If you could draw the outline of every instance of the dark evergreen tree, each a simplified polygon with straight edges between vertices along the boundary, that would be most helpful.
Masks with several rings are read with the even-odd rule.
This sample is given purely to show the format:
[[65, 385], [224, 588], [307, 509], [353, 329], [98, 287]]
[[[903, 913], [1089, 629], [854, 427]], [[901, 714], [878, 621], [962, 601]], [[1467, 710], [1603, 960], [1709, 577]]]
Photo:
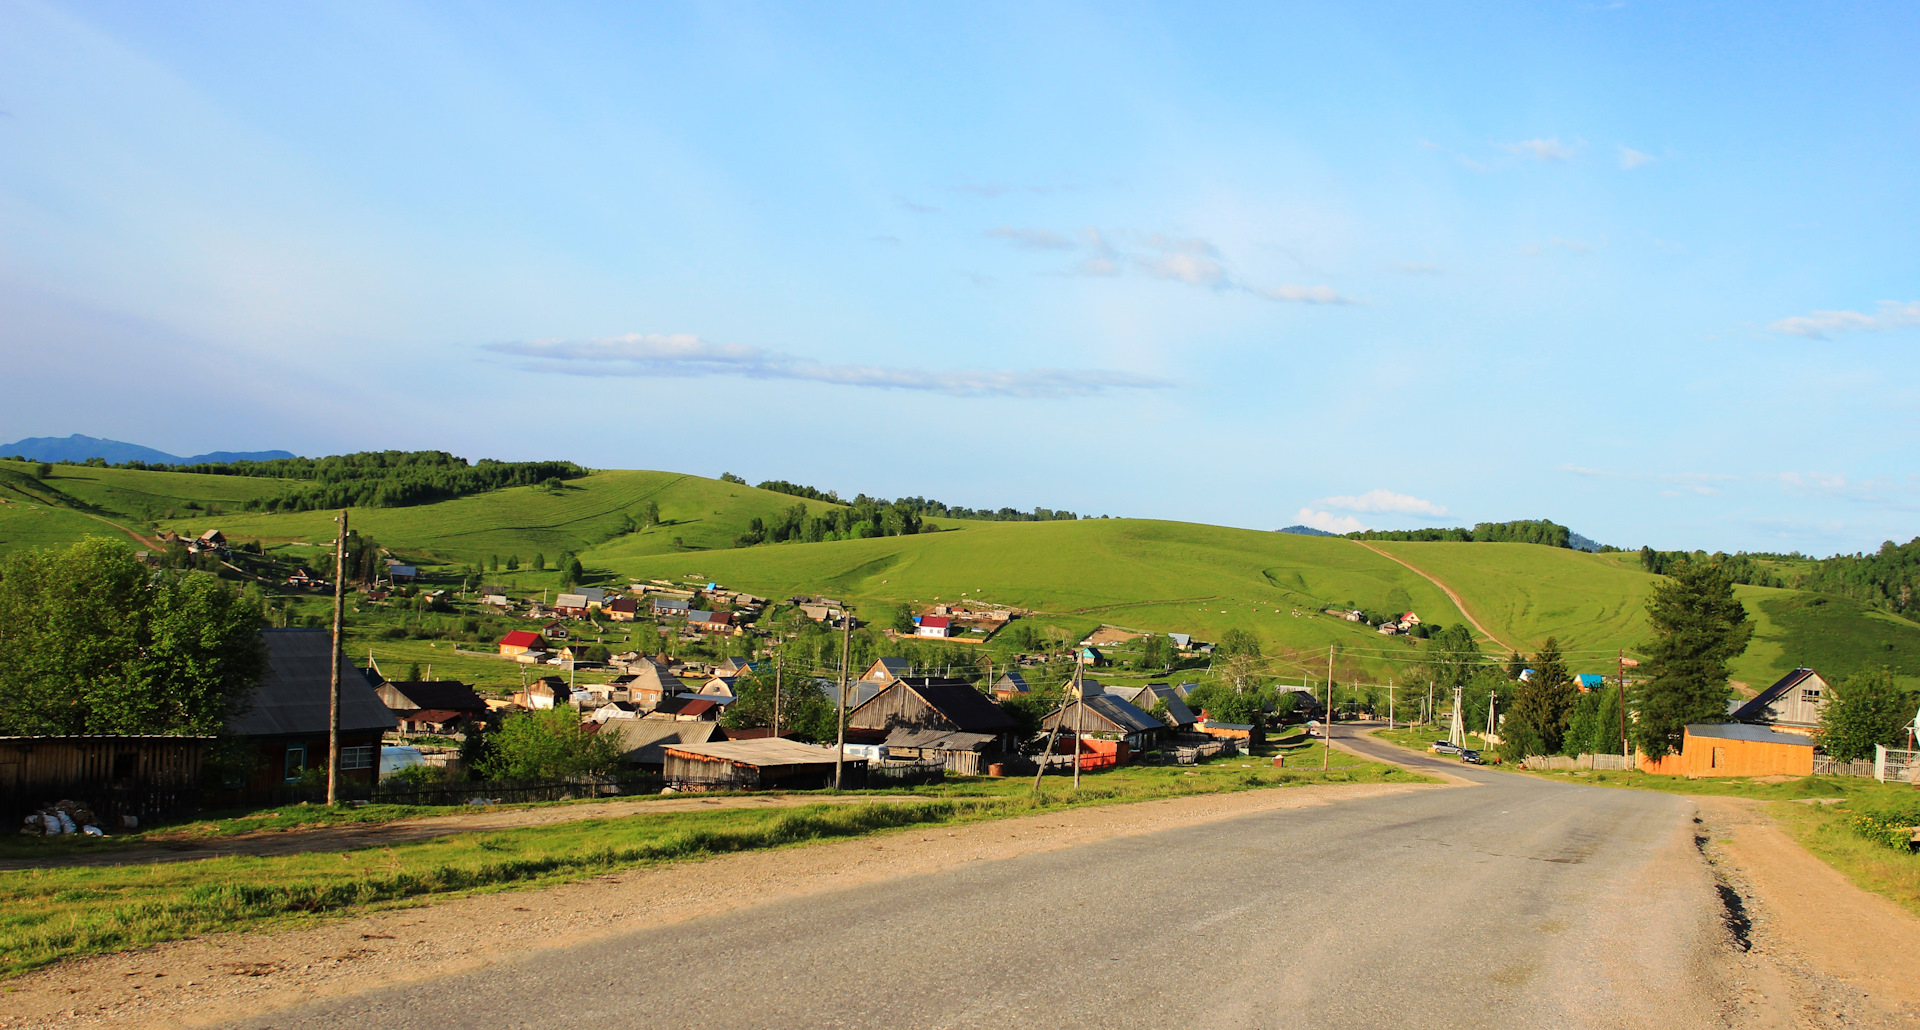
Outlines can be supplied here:
[[1733, 593], [1733, 581], [1717, 563], [1688, 560], [1673, 567], [1668, 580], [1657, 586], [1647, 605], [1648, 623], [1654, 634], [1643, 667], [1647, 675], [1632, 689], [1632, 737], [1641, 752], [1655, 760], [1677, 750], [1687, 723], [1727, 721], [1728, 663], [1744, 651], [1754, 631], [1745, 609]]

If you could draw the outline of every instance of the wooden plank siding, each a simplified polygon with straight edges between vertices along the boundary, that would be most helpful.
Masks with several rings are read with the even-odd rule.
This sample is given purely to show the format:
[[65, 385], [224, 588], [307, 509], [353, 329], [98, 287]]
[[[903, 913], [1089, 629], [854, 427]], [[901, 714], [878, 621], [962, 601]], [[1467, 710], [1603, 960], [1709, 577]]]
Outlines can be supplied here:
[[114, 832], [122, 828], [118, 817], [127, 814], [148, 822], [170, 812], [197, 808], [206, 755], [215, 738], [164, 736], [77, 736], [69, 737], [0, 737], [0, 813], [15, 822], [45, 803], [61, 800], [84, 801], [112, 825], [104, 828]]

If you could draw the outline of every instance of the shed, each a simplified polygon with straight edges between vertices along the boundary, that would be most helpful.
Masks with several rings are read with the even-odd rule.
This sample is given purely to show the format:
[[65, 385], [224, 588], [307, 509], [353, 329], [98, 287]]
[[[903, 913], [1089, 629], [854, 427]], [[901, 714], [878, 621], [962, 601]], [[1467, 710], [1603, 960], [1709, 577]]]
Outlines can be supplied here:
[[1736, 723], [1722, 724], [1689, 724], [1684, 728], [1682, 752], [1655, 762], [1642, 757], [1640, 764], [1641, 771], [1683, 775], [1689, 778], [1746, 776], [1811, 776], [1813, 771], [1814, 741], [1808, 735], [1776, 731], [1759, 726]]
[[[703, 744], [665, 745], [664, 775], [669, 784], [683, 789], [733, 790], [790, 789], [820, 789], [833, 786], [836, 755], [833, 751], [777, 737]], [[864, 783], [866, 764], [865, 759], [845, 758], [843, 767], [854, 783]]]
[[217, 737], [88, 735], [0, 737], [0, 816], [17, 828], [22, 818], [46, 802], [69, 799], [85, 802], [102, 820], [102, 828], [114, 834], [128, 827], [121, 817], [130, 815], [137, 821], [150, 821], [193, 810], [198, 806], [205, 752], [217, 743]]
[[663, 773], [666, 758], [666, 748], [670, 746], [698, 745], [727, 740], [727, 734], [717, 723], [710, 721], [685, 722], [641, 718], [609, 720], [599, 731], [600, 735], [614, 741], [627, 765], [655, 773]]

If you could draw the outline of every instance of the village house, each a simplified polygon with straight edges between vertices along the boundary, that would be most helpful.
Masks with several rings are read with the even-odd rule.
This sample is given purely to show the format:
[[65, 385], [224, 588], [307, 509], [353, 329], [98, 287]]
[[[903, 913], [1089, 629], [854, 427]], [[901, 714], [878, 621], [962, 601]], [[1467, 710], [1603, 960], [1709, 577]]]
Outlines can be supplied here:
[[1730, 717], [1736, 722], [1767, 727], [1788, 733], [1811, 734], [1818, 728], [1822, 706], [1831, 695], [1825, 680], [1811, 668], [1797, 668], [1749, 700], [1734, 707]]
[[736, 677], [753, 672], [755, 666], [752, 662], [736, 657], [728, 657], [716, 667], [715, 674], [724, 677]]
[[688, 613], [687, 622], [688, 628], [700, 632], [721, 635], [731, 635], [735, 630], [732, 613], [725, 612], [692, 611]]
[[1031, 692], [1031, 688], [1019, 672], [1009, 672], [1000, 676], [991, 686], [991, 691], [995, 698], [1002, 701], [1008, 700]]
[[940, 638], [946, 638], [952, 636], [952, 619], [945, 615], [928, 615], [915, 618], [915, 636], [919, 637]]
[[606, 603], [602, 608], [612, 622], [631, 622], [637, 619], [640, 605], [638, 600], [633, 598], [616, 598]]
[[564, 677], [543, 677], [531, 684], [524, 690], [514, 694], [515, 702], [531, 710], [550, 710], [571, 702], [572, 691]]
[[340, 766], [344, 783], [353, 791], [369, 789], [377, 776], [381, 735], [396, 729], [397, 721], [357, 665], [334, 651], [330, 633], [323, 629], [269, 629], [261, 631], [267, 657], [266, 672], [235, 715], [227, 719], [227, 735], [246, 746], [251, 755], [251, 769], [222, 782], [222, 800], [236, 804], [273, 803], [274, 791], [303, 782], [309, 769], [327, 768], [333, 662], [340, 661], [341, 695]]
[[1162, 722], [1121, 698], [1107, 693], [1090, 691], [1079, 702], [1069, 696], [1063, 707], [1048, 715], [1042, 722], [1042, 730], [1073, 732], [1077, 724], [1082, 737], [1125, 741], [1134, 752], [1150, 749], [1168, 730]]
[[571, 632], [567, 623], [557, 620], [551, 620], [544, 623], [540, 631], [548, 640], [566, 640], [570, 638]]
[[965, 681], [921, 677], [897, 679], [857, 705], [850, 704], [847, 719], [850, 740], [861, 730], [861, 737], [896, 748], [922, 759], [943, 761], [951, 772], [962, 775], [981, 775], [990, 756], [1018, 752], [1018, 724], [990, 699]]
[[555, 613], [566, 618], [585, 618], [589, 612], [589, 601], [585, 595], [578, 593], [562, 593], [555, 596], [552, 608]]
[[533, 652], [546, 650], [547, 645], [541, 634], [530, 630], [511, 631], [501, 638], [498, 644], [498, 651], [501, 656], [518, 657]]
[[692, 721], [684, 722], [641, 718], [611, 720], [598, 732], [612, 741], [621, 752], [621, 762], [639, 771], [658, 775], [664, 772], [667, 746], [698, 745], [727, 740], [728, 736], [718, 723], [710, 721]]
[[597, 587], [576, 587], [573, 593], [585, 600], [586, 607], [590, 609], [603, 607], [605, 603], [607, 594], [606, 589]]
[[441, 734], [458, 731], [470, 720], [487, 712], [486, 704], [469, 685], [458, 681], [420, 681], [392, 682], [381, 683], [376, 692], [397, 720], [402, 733], [428, 733]]
[[412, 582], [419, 577], [418, 567], [389, 559], [387, 563], [387, 577], [392, 583]]
[[649, 719], [669, 721], [716, 721], [724, 709], [717, 698], [695, 695], [674, 695], [662, 699], [644, 718]]
[[691, 609], [691, 602], [684, 598], [655, 595], [649, 598], [649, 603], [654, 615], [663, 617], [686, 616]]
[[904, 658], [892, 657], [877, 658], [859, 678], [859, 681], [886, 685], [911, 673], [911, 667]]
[[654, 659], [647, 658], [629, 662], [624, 666], [630, 671], [625, 685], [631, 702], [644, 710], [652, 710], [664, 700], [677, 694], [684, 688], [679, 680], [670, 674], [667, 668]]

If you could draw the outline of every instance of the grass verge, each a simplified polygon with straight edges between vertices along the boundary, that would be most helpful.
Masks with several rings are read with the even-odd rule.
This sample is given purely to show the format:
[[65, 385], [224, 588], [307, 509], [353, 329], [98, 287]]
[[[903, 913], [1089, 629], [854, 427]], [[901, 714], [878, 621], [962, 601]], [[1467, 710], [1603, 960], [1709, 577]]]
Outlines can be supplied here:
[[0, 883], [0, 977], [72, 957], [116, 951], [213, 932], [286, 926], [320, 918], [494, 890], [539, 886], [645, 865], [861, 835], [900, 827], [961, 823], [1077, 807], [1315, 783], [1426, 782], [1396, 767], [1345, 758], [1331, 770], [1278, 768], [1258, 759], [1222, 759], [1197, 768], [1131, 768], [1087, 776], [1078, 792], [1056, 776], [1035, 793], [1030, 781], [964, 780], [919, 790], [925, 801], [813, 805], [777, 810], [735, 808], [695, 812], [664, 812], [451, 836], [390, 847], [278, 856], [233, 856], [182, 862], [32, 869], [9, 874]]
[[[1880, 798], [1869, 796], [1837, 805], [1782, 803], [1769, 804], [1768, 811], [1796, 842], [1843, 874], [1857, 887], [1886, 897], [1915, 914], [1920, 916], [1920, 855], [1888, 847], [1855, 831], [1850, 824], [1854, 817], [1875, 807]], [[1907, 796], [1916, 793], [1909, 786], [1898, 789]]]

